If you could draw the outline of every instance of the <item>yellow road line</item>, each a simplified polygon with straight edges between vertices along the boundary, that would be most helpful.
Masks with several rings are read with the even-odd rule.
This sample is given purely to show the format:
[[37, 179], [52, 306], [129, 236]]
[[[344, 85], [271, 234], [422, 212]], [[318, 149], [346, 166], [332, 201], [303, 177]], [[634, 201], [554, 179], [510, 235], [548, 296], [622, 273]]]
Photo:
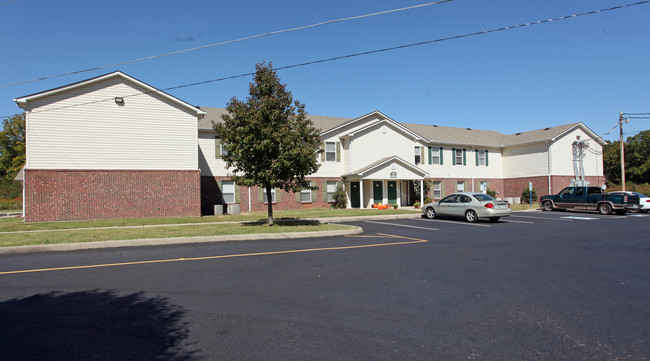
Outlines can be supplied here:
[[40, 272], [81, 269], [110, 267], [145, 264], [174, 262], [208, 260], [243, 257], [284, 254], [310, 252], [364, 248], [388, 246], [403, 245], [429, 242], [426, 240], [379, 233], [378, 233], [382, 237], [399, 238], [411, 240], [406, 242], [397, 242], [376, 244], [322, 248], [291, 250], [266, 252], [226, 255], [199, 257], [170, 259], [158, 260], [140, 261], [117, 263], [77, 266], [24, 270], [0, 272], [0, 275]]

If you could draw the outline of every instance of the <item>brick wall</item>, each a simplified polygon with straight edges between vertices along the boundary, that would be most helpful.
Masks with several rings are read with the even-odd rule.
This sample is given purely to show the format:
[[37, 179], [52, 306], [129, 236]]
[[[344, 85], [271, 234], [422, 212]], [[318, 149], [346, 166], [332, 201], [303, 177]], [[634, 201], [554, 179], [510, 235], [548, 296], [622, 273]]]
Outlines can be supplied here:
[[37, 170], [25, 169], [26, 212], [25, 217], [26, 222], [109, 219], [164, 217], [200, 216], [200, 171], [98, 170]]
[[[296, 193], [281, 191], [275, 196], [277, 201], [279, 193], [279, 201], [273, 202], [273, 210], [287, 210], [317, 208], [331, 208], [331, 202], [324, 201], [324, 190], [326, 186], [326, 181], [336, 181], [341, 182], [340, 178], [324, 178], [320, 177], [307, 179], [315, 183], [319, 189], [315, 191], [315, 196], [311, 202], [296, 202]], [[221, 195], [221, 191], [218, 186], [218, 181], [227, 180], [231, 179], [227, 177], [207, 177], [203, 176], [201, 179], [201, 209], [203, 215], [209, 215], [214, 214], [214, 205], [220, 204], [222, 199]], [[249, 188], [240, 186], [239, 191], [241, 212], [250, 212], [267, 211], [267, 203], [260, 202], [259, 197], [259, 187], [250, 187], [250, 210], [249, 207]]]

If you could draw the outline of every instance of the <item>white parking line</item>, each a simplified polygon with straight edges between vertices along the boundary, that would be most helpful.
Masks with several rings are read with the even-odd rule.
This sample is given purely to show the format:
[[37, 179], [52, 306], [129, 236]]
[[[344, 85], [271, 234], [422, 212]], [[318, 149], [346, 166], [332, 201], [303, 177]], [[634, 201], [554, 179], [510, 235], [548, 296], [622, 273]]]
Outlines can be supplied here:
[[535, 224], [535, 222], [525, 221], [507, 220], [502, 220], [499, 222], [516, 223], [533, 224]]
[[563, 218], [567, 219], [584, 220], [595, 220], [599, 218], [590, 217], [574, 216], [565, 216], [561, 218]]
[[492, 227], [489, 225], [471, 223], [460, 221], [440, 220], [442, 219], [421, 219], [421, 221], [438, 222], [445, 223], [449, 223], [453, 224], [470, 226], [485, 227]]
[[433, 230], [437, 231], [440, 229], [427, 227], [422, 227], [409, 225], [397, 224], [385, 222], [369, 221], [364, 221], [367, 223], [379, 224], [386, 225], [403, 227], [410, 228], [424, 229], [429, 230]]
[[522, 218], [537, 219], [551, 220], [564, 221], [573, 221], [569, 219], [556, 218], [538, 217], [526, 216], [514, 215], [509, 216], [512, 217]]

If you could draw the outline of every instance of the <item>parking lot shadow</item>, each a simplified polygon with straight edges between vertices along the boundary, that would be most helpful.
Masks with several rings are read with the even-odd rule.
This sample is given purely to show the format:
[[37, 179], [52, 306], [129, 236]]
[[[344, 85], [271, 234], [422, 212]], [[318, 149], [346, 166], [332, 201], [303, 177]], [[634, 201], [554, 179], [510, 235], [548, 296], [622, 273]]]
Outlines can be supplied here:
[[182, 321], [185, 312], [181, 307], [170, 304], [166, 298], [158, 297], [147, 297], [140, 293], [120, 295], [113, 291], [89, 290], [70, 293], [53, 292], [0, 302], [0, 358], [4, 361], [57, 360], [153, 360], [190, 361], [197, 360], [196, 351], [187, 351], [182, 349], [182, 341], [188, 337], [188, 327]]

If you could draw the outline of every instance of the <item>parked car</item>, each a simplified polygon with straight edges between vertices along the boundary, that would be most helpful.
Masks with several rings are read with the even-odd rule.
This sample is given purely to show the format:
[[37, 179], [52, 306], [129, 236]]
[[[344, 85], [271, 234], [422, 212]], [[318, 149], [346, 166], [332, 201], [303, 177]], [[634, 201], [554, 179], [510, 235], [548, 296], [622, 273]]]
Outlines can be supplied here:
[[611, 214], [613, 210], [616, 214], [623, 214], [629, 211], [637, 211], [640, 209], [638, 196], [633, 194], [614, 194], [614, 192], [605, 195], [600, 187], [582, 186], [571, 186], [565, 188], [556, 195], [545, 195], [540, 198], [540, 207], [545, 211], [573, 209], [578, 210], [586, 210], [597, 211], [602, 214]]
[[627, 194], [628, 195], [634, 195], [639, 196], [640, 200], [639, 201], [640, 208], [639, 212], [647, 213], [650, 209], [650, 197], [647, 196], [637, 192], [623, 191], [616, 191], [608, 193], [608, 195], [620, 194], [621, 195]]
[[422, 216], [431, 219], [438, 217], [461, 217], [470, 222], [475, 222], [480, 218], [486, 218], [493, 222], [497, 222], [502, 217], [509, 216], [512, 211], [507, 201], [500, 201], [486, 194], [467, 192], [462, 192], [450, 195], [439, 201], [425, 204], [422, 208]]

